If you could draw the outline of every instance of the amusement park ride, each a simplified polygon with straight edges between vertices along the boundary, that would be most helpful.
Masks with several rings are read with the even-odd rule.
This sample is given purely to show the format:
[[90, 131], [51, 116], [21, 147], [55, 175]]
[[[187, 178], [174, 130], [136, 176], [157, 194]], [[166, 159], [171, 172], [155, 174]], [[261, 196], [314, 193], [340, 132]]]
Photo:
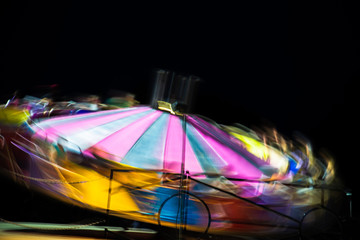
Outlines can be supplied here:
[[[335, 175], [334, 162], [329, 158], [319, 159], [315, 157], [308, 142], [288, 141], [273, 130], [259, 134], [242, 126], [224, 126], [194, 114], [187, 114], [184, 110], [185, 102], [178, 98], [158, 98], [149, 106], [138, 106], [87, 111], [54, 104], [50, 105], [45, 101], [28, 101], [16, 105], [10, 101], [0, 109], [1, 113], [1, 172], [15, 181], [59, 200], [108, 215], [177, 230], [180, 239], [190, 233], [221, 236], [284, 237], [294, 236], [303, 239], [343, 239], [343, 219], [351, 215], [349, 193], [339, 184]], [[180, 80], [171, 82], [170, 91], [166, 93], [169, 97], [173, 87], [183, 92], [190, 90]], [[165, 81], [168, 73], [160, 71], [158, 81]], [[155, 94], [164, 96], [164, 88], [157, 88]]]

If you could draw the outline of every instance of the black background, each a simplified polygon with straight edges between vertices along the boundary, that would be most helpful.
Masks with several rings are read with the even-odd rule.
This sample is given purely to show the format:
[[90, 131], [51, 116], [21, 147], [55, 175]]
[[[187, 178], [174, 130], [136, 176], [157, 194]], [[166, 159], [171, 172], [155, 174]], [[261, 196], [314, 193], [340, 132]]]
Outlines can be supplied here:
[[359, 15], [355, 4], [349, 2], [331, 1], [250, 1], [235, 3], [146, 3], [124, 4], [120, 1], [1, 1], [0, 76], [1, 99], [5, 101], [17, 89], [23, 94], [45, 91], [49, 85], [58, 84], [58, 94], [64, 96], [72, 92], [90, 93], [104, 96], [109, 89], [115, 89], [132, 92], [141, 103], [149, 103], [153, 84], [154, 70], [159, 68], [199, 76], [202, 80], [197, 91], [193, 111], [211, 118], [219, 123], [230, 124], [238, 122], [250, 127], [272, 125], [290, 139], [294, 131], [299, 131], [310, 139], [316, 152], [325, 147], [335, 157], [339, 174], [350, 188], [355, 189], [358, 178], [359, 147], [358, 140], [358, 88], [355, 83], [359, 77]]

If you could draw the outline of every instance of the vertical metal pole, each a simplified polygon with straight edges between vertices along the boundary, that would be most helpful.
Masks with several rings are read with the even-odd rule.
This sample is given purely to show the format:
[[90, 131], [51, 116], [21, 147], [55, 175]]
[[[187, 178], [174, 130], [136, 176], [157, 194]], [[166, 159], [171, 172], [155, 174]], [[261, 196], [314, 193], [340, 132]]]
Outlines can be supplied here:
[[184, 228], [184, 206], [185, 201], [184, 184], [185, 166], [185, 162], [186, 140], [186, 116], [184, 113], [183, 118], [183, 135], [182, 154], [181, 170], [180, 187], [180, 195], [179, 193], [180, 201], [180, 222], [179, 235], [179, 239], [182, 239], [182, 236]]
[[110, 203], [111, 197], [112, 185], [113, 173], [113, 169], [111, 169], [110, 177], [109, 182], [108, 196], [107, 207], [106, 213], [107, 215], [107, 223], [109, 226], [109, 219]]
[[349, 199], [349, 217], [352, 218], [353, 217], [352, 214], [352, 193], [350, 192], [346, 192], [346, 195]]
[[186, 187], [184, 193], [184, 231], [186, 231], [187, 221], [187, 213], [189, 201], [189, 187], [190, 183], [189, 176], [189, 172], [187, 169], [186, 174]]

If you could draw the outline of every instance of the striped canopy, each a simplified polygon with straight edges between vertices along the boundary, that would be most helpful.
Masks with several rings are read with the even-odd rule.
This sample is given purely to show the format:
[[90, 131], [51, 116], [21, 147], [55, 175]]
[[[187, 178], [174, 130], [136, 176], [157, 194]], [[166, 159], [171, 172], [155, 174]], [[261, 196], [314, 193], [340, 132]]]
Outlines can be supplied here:
[[173, 172], [180, 173], [182, 160], [184, 160], [184, 170], [191, 174], [202, 173], [210, 173], [247, 179], [257, 179], [268, 177], [266, 174], [272, 166], [246, 150], [239, 140], [207, 121], [195, 115], [187, 114], [182, 116], [144, 106], [130, 108], [102, 111], [77, 115], [52, 118], [45, 120], [31, 126], [34, 131], [34, 136], [56, 143], [61, 143], [68, 151], [79, 152], [89, 155], [97, 155], [110, 160], [135, 167], [146, 169], [165, 169]]

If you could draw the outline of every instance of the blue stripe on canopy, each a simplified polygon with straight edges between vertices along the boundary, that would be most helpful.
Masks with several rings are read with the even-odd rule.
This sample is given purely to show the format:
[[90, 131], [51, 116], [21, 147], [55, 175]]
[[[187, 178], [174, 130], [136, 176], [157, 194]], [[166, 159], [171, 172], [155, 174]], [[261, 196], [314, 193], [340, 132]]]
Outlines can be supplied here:
[[122, 163], [130, 165], [136, 167], [147, 169], [153, 168], [162, 169], [163, 167], [163, 163], [164, 151], [166, 142], [166, 138], [167, 128], [169, 120], [170, 115], [167, 113], [163, 113], [144, 133], [133, 146], [128, 152], [125, 156]]

